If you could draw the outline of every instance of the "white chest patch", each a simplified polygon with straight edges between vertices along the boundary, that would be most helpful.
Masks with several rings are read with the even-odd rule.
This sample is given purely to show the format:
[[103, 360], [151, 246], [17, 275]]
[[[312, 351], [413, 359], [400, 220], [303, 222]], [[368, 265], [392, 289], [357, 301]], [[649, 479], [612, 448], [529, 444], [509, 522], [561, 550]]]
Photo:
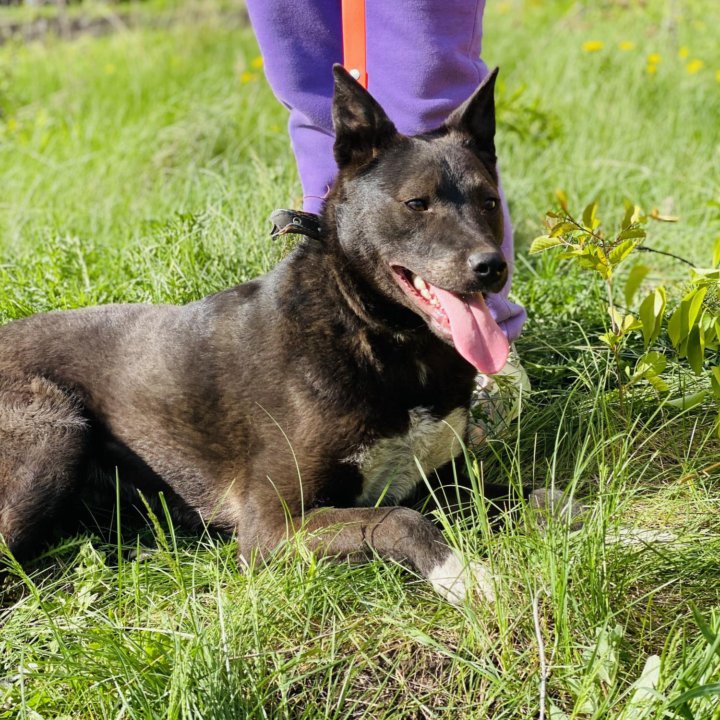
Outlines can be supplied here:
[[418, 464], [424, 473], [428, 473], [440, 467], [458, 455], [462, 448], [460, 440], [464, 438], [468, 416], [467, 409], [457, 408], [441, 419], [432, 416], [427, 408], [419, 407], [410, 411], [410, 425], [405, 435], [381, 439], [364, 449], [353, 459], [357, 462], [363, 477], [362, 493], [357, 501], [361, 505], [372, 506], [380, 502], [385, 505], [397, 504], [410, 495], [422, 478]]

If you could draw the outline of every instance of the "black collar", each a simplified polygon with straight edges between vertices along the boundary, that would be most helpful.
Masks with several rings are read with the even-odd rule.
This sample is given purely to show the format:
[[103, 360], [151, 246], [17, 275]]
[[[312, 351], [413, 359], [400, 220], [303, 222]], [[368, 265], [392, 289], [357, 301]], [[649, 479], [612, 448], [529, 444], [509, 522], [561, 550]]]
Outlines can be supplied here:
[[277, 209], [270, 215], [270, 219], [273, 224], [270, 237], [275, 238], [287, 234], [299, 234], [307, 236], [320, 241], [322, 232], [321, 227], [320, 217], [311, 213], [288, 209]]

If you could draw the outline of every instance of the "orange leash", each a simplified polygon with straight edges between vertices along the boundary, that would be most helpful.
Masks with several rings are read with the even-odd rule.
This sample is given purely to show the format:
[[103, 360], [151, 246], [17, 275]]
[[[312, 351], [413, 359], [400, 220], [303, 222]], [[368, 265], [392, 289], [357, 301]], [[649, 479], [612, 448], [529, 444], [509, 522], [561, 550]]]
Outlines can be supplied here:
[[342, 0], [342, 11], [343, 63], [346, 70], [367, 90], [368, 84], [368, 78], [366, 64], [366, 33], [365, 0]]

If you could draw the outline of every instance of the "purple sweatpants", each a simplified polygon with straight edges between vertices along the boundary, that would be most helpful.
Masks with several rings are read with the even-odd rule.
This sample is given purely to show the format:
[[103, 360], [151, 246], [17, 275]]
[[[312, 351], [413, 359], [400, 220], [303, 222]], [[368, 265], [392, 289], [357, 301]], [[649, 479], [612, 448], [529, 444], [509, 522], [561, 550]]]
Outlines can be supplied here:
[[[484, 0], [366, 0], [368, 89], [384, 108], [401, 133], [414, 134], [434, 129], [472, 93], [488, 70], [480, 58]], [[340, 6], [340, 0], [247, 0], [247, 6], [263, 57], [266, 76], [276, 96], [290, 111], [289, 130], [304, 194], [304, 210], [319, 213], [325, 194], [337, 171], [332, 151], [334, 139], [331, 116], [333, 85], [331, 65], [343, 60]], [[489, 308], [512, 341], [519, 335], [525, 319], [524, 308], [507, 301], [510, 279], [502, 292], [488, 297]], [[505, 231], [502, 248], [512, 272], [513, 245], [512, 228], [504, 197]]]

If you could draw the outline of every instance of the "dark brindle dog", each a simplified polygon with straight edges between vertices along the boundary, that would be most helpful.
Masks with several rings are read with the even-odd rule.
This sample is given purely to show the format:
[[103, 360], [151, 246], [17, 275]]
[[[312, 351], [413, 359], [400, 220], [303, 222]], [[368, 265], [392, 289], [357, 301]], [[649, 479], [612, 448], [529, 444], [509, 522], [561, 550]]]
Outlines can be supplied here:
[[459, 453], [476, 372], [495, 373], [507, 360], [508, 342], [490, 315], [481, 293], [501, 290], [508, 270], [500, 251], [502, 220], [495, 167], [494, 72], [439, 130], [415, 137], [400, 136], [378, 103], [343, 70], [336, 66], [333, 110], [339, 175], [324, 208], [321, 240], [305, 240], [268, 275], [182, 307], [137, 305], [109, 306], [37, 315], [0, 327], [0, 533], [13, 553], [24, 553], [45, 534], [51, 519], [82, 503], [104, 472], [114, 493], [115, 467], [123, 487], [144, 492], [162, 490], [184, 517], [236, 533], [241, 559], [269, 553], [302, 526], [316, 553], [356, 559], [373, 553], [410, 564], [450, 600], [462, 599], [471, 574], [491, 593], [480, 565], [469, 574], [430, 520], [408, 507], [386, 507], [406, 501], [423, 481], [415, 460], [428, 474]]

